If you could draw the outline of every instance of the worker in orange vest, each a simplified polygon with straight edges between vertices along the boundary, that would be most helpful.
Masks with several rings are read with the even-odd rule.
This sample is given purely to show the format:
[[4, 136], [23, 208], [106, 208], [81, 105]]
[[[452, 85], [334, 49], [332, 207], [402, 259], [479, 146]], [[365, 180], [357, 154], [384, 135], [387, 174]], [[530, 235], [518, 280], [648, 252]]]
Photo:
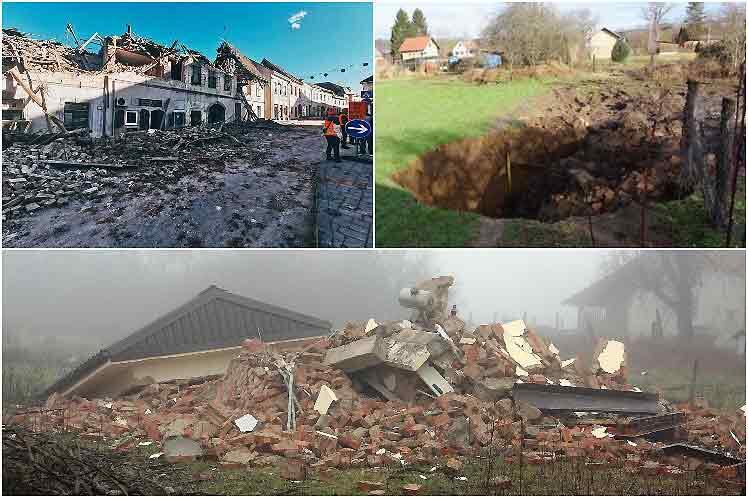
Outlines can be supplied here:
[[327, 160], [332, 160], [331, 153], [334, 151], [335, 162], [341, 162], [340, 157], [340, 141], [341, 133], [339, 119], [333, 112], [327, 116], [324, 122], [323, 129], [323, 133], [327, 141], [326, 156]]
[[348, 121], [347, 111], [344, 108], [339, 115], [339, 123], [341, 128], [342, 140], [342, 144], [341, 148], [346, 149], [350, 148], [347, 143], [348, 143], [348, 139], [346, 129], [346, 125]]

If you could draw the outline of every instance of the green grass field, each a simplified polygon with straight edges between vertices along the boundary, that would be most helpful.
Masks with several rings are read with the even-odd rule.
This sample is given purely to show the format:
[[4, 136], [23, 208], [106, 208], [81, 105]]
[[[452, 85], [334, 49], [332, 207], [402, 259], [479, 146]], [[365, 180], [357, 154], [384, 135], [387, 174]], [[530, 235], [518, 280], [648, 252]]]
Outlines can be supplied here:
[[414, 79], [377, 82], [376, 178], [376, 243], [378, 247], [463, 247], [476, 235], [478, 216], [473, 213], [463, 213], [425, 206], [416, 202], [412, 195], [391, 180], [392, 173], [405, 167], [420, 155], [436, 146], [465, 138], [484, 134], [498, 118], [549, 89], [550, 83], [528, 79], [497, 85], [476, 85], [454, 79], [442, 78], [430, 80]]

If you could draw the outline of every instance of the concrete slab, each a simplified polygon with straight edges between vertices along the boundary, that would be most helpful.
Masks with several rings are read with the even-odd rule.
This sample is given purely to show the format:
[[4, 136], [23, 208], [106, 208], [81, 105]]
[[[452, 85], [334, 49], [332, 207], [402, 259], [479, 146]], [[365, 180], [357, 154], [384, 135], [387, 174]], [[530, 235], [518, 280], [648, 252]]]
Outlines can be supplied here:
[[353, 372], [374, 366], [383, 363], [386, 356], [383, 345], [380, 338], [376, 336], [371, 336], [345, 345], [330, 349], [326, 353], [324, 361], [325, 364], [334, 366], [346, 372]]

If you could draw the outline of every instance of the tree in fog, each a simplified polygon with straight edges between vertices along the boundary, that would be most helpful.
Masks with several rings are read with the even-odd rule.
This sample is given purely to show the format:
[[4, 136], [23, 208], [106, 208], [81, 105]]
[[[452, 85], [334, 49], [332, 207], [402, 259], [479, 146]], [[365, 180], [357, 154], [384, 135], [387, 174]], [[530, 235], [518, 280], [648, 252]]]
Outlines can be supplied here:
[[608, 255], [601, 264], [601, 272], [606, 275], [625, 269], [628, 277], [622, 285], [629, 285], [632, 289], [650, 292], [675, 313], [678, 336], [689, 341], [694, 335], [693, 319], [698, 305], [696, 291], [706, 273], [710, 272], [739, 277], [745, 280], [745, 257], [742, 253], [711, 251], [688, 252], [680, 251], [617, 251]]

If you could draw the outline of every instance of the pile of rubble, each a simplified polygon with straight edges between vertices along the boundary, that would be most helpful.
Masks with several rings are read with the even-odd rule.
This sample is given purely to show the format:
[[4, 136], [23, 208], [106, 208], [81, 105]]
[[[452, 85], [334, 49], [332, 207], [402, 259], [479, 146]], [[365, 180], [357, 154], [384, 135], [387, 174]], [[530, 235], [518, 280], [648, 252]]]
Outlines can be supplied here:
[[142, 190], [149, 192], [174, 189], [177, 181], [185, 175], [192, 174], [209, 180], [222, 171], [227, 162], [258, 159], [263, 152], [244, 143], [248, 134], [255, 134], [268, 124], [260, 122], [255, 124], [239, 123], [215, 127], [202, 126], [172, 130], [152, 130], [127, 133], [124, 138], [117, 140], [103, 139], [93, 140], [80, 136], [55, 139], [46, 144], [28, 143], [15, 143], [3, 150], [2, 176], [3, 180], [3, 220], [18, 214], [32, 213], [43, 207], [63, 206], [73, 199], [89, 202], [114, 191], [136, 194]]
[[39, 40], [31, 38], [14, 28], [3, 28], [2, 33], [2, 54], [4, 66], [7, 58], [10, 61], [16, 62], [22, 59], [25, 67], [31, 69], [45, 71], [83, 71], [87, 66], [87, 59], [98, 57], [90, 52], [82, 52], [52, 40]]
[[[343, 329], [295, 353], [272, 352], [257, 339], [249, 339], [222, 377], [187, 380], [141, 386], [114, 400], [63, 399], [55, 394], [47, 400], [45, 412], [36, 415], [80, 432], [83, 438], [112, 438], [112, 448], [123, 450], [156, 443], [161, 447], [150, 457], [178, 461], [210, 457], [225, 467], [279, 465], [285, 478], [302, 480], [310, 469], [323, 470], [332, 467], [437, 464], [442, 461], [459, 473], [463, 457], [502, 453], [507, 460], [519, 459], [531, 464], [544, 464], [560, 458], [584, 458], [594, 463], [621, 462], [632, 472], [676, 473], [697, 468], [734, 480], [745, 466], [745, 408], [735, 414], [720, 414], [703, 405], [692, 408], [672, 406], [654, 393], [646, 393], [628, 383], [624, 343], [601, 339], [591, 361], [564, 357], [556, 347], [526, 327], [522, 320], [467, 329], [454, 308], [447, 312], [447, 293], [453, 277], [439, 277], [400, 291], [400, 303], [415, 310], [409, 321], [350, 323]], [[28, 423], [28, 416], [18, 416], [5, 423]], [[665, 445], [657, 439], [688, 441]]]

